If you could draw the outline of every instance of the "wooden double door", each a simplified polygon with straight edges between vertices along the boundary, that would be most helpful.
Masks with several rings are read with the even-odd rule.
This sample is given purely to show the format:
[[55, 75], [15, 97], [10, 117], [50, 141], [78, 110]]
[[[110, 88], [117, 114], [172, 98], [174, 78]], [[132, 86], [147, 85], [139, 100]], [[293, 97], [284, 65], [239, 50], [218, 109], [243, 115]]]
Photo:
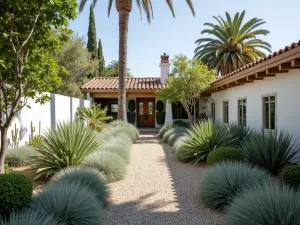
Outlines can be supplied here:
[[155, 127], [155, 98], [139, 98], [141, 99], [137, 99], [137, 123], [138, 127]]

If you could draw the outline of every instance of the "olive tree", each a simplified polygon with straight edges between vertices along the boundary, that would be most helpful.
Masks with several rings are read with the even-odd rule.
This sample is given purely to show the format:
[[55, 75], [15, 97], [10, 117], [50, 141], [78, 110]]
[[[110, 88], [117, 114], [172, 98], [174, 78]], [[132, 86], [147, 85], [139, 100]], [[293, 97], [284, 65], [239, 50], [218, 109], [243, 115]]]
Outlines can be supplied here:
[[60, 84], [61, 80], [57, 73], [61, 70], [53, 56], [70, 34], [70, 30], [67, 27], [69, 19], [74, 19], [76, 16], [77, 1], [75, 0], [7, 0], [1, 0], [0, 3], [0, 120], [1, 141], [0, 156], [0, 174], [4, 172], [5, 153], [8, 146], [8, 130], [16, 114], [24, 107], [30, 107], [27, 103], [29, 98], [34, 99], [36, 103], [44, 103], [50, 100], [49, 95], [45, 94]]
[[187, 56], [181, 55], [176, 55], [172, 61], [173, 68], [171, 73], [168, 78], [166, 88], [160, 89], [157, 93], [158, 98], [163, 101], [174, 102], [180, 102], [186, 111], [191, 124], [195, 123], [197, 119], [197, 115], [198, 109], [197, 109], [199, 98], [202, 92], [209, 87], [209, 83], [212, 82], [215, 76], [215, 71], [211, 70], [198, 59], [193, 59], [189, 60]]

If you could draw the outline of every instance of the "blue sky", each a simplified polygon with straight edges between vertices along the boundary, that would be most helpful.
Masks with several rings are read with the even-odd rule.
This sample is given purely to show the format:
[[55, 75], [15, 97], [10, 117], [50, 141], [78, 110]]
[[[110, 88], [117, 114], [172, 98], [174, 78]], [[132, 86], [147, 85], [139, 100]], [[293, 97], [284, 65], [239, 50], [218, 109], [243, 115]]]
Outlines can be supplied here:
[[[154, 19], [149, 26], [144, 15], [141, 22], [140, 15], [134, 0], [133, 1], [133, 8], [130, 18], [129, 25], [128, 58], [128, 66], [135, 77], [139, 77], [160, 76], [160, 71], [159, 67], [160, 59], [160, 55], [165, 52], [171, 56], [181, 53], [193, 58], [195, 46], [194, 41], [201, 37], [201, 32], [204, 28], [203, 24], [206, 22], [214, 22], [212, 16], [224, 15], [227, 10], [231, 15], [246, 10], [246, 19], [256, 17], [264, 19], [267, 23], [262, 27], [272, 32], [266, 37], [261, 37], [272, 45], [272, 50], [275, 51], [300, 39], [300, 28], [299, 24], [300, 18], [300, 0], [261, 0], [211, 0], [207, 1], [199, 0], [193, 0], [196, 13], [196, 17], [192, 16], [184, 0], [173, 0], [176, 14], [176, 19], [173, 18], [164, 0], [153, 0], [154, 15]], [[108, 0], [98, 0], [95, 10], [95, 15], [97, 34], [97, 38], [101, 38], [103, 44], [103, 48], [106, 65], [111, 61], [118, 59], [118, 15], [114, 6], [110, 18], [107, 17], [107, 4]], [[80, 35], [87, 37], [89, 10], [89, 4], [76, 20], [71, 22], [70, 27]]]

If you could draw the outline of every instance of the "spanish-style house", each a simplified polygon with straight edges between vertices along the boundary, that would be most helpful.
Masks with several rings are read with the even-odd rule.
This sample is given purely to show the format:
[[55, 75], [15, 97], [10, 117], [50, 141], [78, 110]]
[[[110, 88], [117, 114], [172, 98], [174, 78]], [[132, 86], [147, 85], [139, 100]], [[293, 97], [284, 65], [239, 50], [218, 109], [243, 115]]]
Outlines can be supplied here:
[[[300, 136], [300, 41], [279, 50], [256, 62], [247, 65], [227, 75], [221, 77], [217, 77], [215, 81], [211, 83], [211, 87], [200, 97], [199, 106], [199, 115], [204, 113], [208, 116], [225, 123], [236, 122], [242, 125], [247, 125], [258, 130], [262, 129], [269, 130], [287, 130], [296, 136]], [[136, 102], [137, 108], [136, 126], [141, 127], [145, 126], [152, 127], [157, 126], [155, 119], [155, 103], [157, 100], [155, 93], [157, 90], [164, 87], [170, 70], [169, 56], [165, 54], [161, 56], [161, 61], [160, 65], [161, 71], [160, 77], [138, 78], [127, 78], [127, 102], [132, 99]], [[104, 106], [108, 107], [110, 115], [116, 113], [117, 109], [118, 78], [104, 78], [98, 77], [91, 80], [81, 88], [93, 102], [100, 103]], [[170, 123], [174, 119], [187, 119], [186, 113], [180, 104], [165, 104], [166, 116], [166, 123]]]

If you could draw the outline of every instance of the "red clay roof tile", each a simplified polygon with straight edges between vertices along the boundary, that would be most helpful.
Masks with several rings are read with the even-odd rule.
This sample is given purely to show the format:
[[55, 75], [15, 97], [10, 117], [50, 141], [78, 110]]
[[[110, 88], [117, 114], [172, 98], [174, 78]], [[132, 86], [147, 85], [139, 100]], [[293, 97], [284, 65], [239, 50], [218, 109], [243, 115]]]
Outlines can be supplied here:
[[[145, 78], [127, 78], [126, 81], [126, 89], [129, 90], [153, 90], [153, 91], [157, 90], [166, 86], [166, 85], [161, 83], [161, 81], [159, 77], [147, 77]], [[111, 90], [118, 90], [118, 78], [114, 78], [96, 77], [89, 81], [81, 87], [81, 90], [84, 91], [92, 90], [95, 91], [100, 90], [98, 91]]]

